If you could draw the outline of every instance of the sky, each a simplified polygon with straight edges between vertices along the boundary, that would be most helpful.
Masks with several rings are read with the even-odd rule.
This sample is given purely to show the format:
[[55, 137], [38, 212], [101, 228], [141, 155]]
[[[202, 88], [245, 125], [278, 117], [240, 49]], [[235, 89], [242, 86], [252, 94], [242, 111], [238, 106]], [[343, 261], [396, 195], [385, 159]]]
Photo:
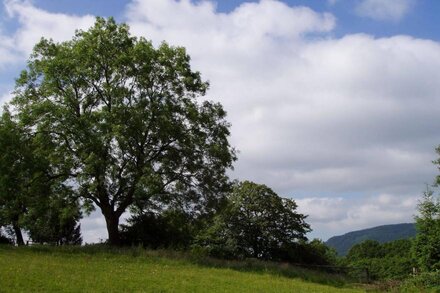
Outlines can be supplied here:
[[[440, 0], [272, 0], [250, 1], [133, 0], [129, 1], [105, 0], [45, 0], [35, 1], [5, 0], [0, 9], [0, 105], [11, 99], [15, 79], [24, 67], [34, 44], [43, 36], [59, 42], [69, 40], [77, 29], [86, 29], [93, 24], [95, 16], [113, 16], [117, 21], [129, 24], [132, 34], [150, 39], [156, 45], [164, 41], [176, 46], [185, 46], [192, 59], [191, 64], [212, 85], [205, 98], [223, 103], [232, 126], [231, 144], [240, 151], [231, 178], [265, 184], [282, 196], [294, 198], [314, 230], [309, 237], [327, 238], [354, 230], [380, 225], [413, 221], [418, 200], [427, 184], [431, 184], [439, 171], [431, 162], [439, 157], [434, 150], [440, 143], [440, 35], [438, 15]], [[85, 242], [95, 242], [106, 238], [105, 221], [98, 211], [82, 220], [82, 230]]]

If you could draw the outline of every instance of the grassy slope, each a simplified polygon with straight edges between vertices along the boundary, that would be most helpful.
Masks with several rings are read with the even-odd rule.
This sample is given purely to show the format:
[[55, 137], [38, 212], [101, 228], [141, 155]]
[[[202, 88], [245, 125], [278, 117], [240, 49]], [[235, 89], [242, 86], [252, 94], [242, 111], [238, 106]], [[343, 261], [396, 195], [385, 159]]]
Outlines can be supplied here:
[[[246, 270], [231, 266], [227, 267], [197, 264], [184, 258], [165, 257], [155, 253], [134, 253], [86, 252], [77, 249], [73, 252], [55, 248], [16, 248], [0, 246], [0, 292], [30, 292], [41, 291], [48, 292], [52, 291], [61, 292], [151, 292], [362, 292], [356, 289], [344, 288], [313, 283], [297, 278], [289, 278], [270, 269], [264, 271]], [[321, 276], [321, 282], [330, 276]]]

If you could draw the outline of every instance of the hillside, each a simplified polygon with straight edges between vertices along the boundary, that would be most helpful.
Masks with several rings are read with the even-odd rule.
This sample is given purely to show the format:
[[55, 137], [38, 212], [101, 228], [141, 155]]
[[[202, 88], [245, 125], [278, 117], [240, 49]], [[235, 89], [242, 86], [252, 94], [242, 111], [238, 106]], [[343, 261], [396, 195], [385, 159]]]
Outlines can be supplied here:
[[381, 243], [388, 242], [399, 239], [409, 238], [415, 236], [416, 232], [414, 223], [403, 223], [401, 224], [386, 225], [350, 232], [340, 236], [336, 236], [332, 237], [326, 241], [326, 244], [331, 247], [335, 248], [339, 255], [346, 255], [346, 254], [352, 246], [365, 240], [375, 240]]
[[7, 292], [363, 292], [362, 290], [348, 287], [350, 285], [342, 276], [294, 267], [289, 265], [264, 262], [254, 260], [244, 261], [223, 261], [200, 257], [196, 260], [177, 251], [151, 251], [137, 248], [127, 249], [111, 249], [96, 247], [16, 247], [0, 245], [0, 292]]

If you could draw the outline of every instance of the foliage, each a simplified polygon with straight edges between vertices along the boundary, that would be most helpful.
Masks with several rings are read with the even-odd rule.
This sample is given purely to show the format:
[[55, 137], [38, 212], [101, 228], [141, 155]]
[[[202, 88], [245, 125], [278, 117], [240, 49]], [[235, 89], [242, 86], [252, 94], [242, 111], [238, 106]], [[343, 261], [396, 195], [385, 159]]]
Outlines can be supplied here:
[[193, 240], [195, 232], [194, 229], [194, 219], [188, 214], [182, 211], [174, 209], [175, 210], [167, 210], [161, 213], [155, 213], [149, 212], [137, 215], [133, 215], [128, 221], [128, 225], [122, 225], [122, 229], [121, 234], [122, 244], [133, 246], [142, 245], [143, 247], [147, 247], [155, 249], [160, 248], [188, 248]]
[[357, 260], [367, 258], [381, 258], [385, 256], [381, 244], [377, 241], [371, 240], [367, 240], [365, 241], [360, 243], [353, 246], [349, 251], [347, 255], [347, 258], [353, 260]]
[[358, 275], [363, 273], [363, 269], [368, 269], [370, 279], [377, 280], [382, 280], [397, 279], [401, 280], [409, 277], [415, 264], [411, 254], [412, 240], [404, 239], [398, 240], [381, 244], [379, 242], [371, 240], [367, 240], [352, 247], [347, 255], [345, 259], [345, 264], [351, 267], [360, 269], [358, 270], [353, 270], [353, 274]]
[[0, 120], [0, 148], [3, 152], [0, 161], [0, 221], [4, 227], [10, 226], [15, 234], [17, 244], [23, 244], [22, 229], [25, 229], [33, 240], [40, 239], [43, 234], [47, 236], [42, 242], [57, 242], [61, 244], [73, 237], [80, 237], [79, 227], [74, 231], [68, 231], [66, 224], [76, 226], [81, 215], [78, 201], [74, 198], [67, 200], [71, 195], [71, 188], [63, 183], [62, 178], [53, 175], [53, 170], [55, 166], [50, 164], [48, 159], [52, 147], [45, 142], [47, 138], [42, 134], [30, 135], [29, 131], [14, 121], [14, 118], [6, 108]]
[[42, 243], [48, 243], [60, 245], [68, 244], [71, 245], [80, 245], [82, 241], [79, 222], [81, 215], [77, 200], [69, 203], [70, 198], [63, 198], [58, 195], [53, 197], [48, 200], [45, 206], [39, 206], [44, 210], [39, 210], [33, 209], [27, 217], [27, 221], [26, 226], [29, 232], [29, 236], [33, 242]]
[[197, 98], [204, 95], [209, 84], [202, 81], [199, 73], [191, 70], [189, 57], [182, 47], [171, 47], [165, 43], [156, 48], [149, 41], [131, 36], [127, 25], [115, 23], [113, 19], [97, 18], [94, 26], [86, 31], [78, 31], [70, 42], [57, 43], [43, 38], [35, 47], [26, 69], [17, 81], [14, 103], [22, 121], [34, 133], [45, 133], [54, 148], [50, 158], [58, 167], [58, 176], [67, 176], [79, 195], [86, 204], [94, 204], [100, 208], [106, 220], [110, 243], [119, 244], [119, 217], [129, 208], [147, 209], [152, 206], [180, 206], [203, 213], [213, 209], [228, 182], [226, 171], [235, 159], [235, 152], [228, 143], [229, 124], [225, 119], [226, 113], [220, 104], [206, 101], [198, 104]]
[[3, 291], [29, 292], [27, 291], [58, 292], [113, 292], [118, 291], [129, 292], [363, 292], [362, 290], [350, 288], [347, 280], [340, 276], [286, 265], [254, 260], [248, 261], [226, 261], [204, 258], [199, 262], [181, 252], [158, 250], [151, 251], [138, 248], [118, 248], [105, 246], [61, 247], [25, 247], [19, 248], [0, 246], [0, 277]]
[[405, 280], [400, 289], [401, 292], [440, 292], [440, 271], [435, 271], [433, 272], [424, 272], [420, 274], [411, 277]]
[[231, 194], [227, 206], [215, 217], [213, 225], [197, 238], [197, 244], [206, 249], [210, 255], [225, 258], [242, 258], [251, 257], [265, 259], [278, 259], [282, 251], [294, 247], [299, 240], [306, 240], [305, 235], [310, 229], [308, 224], [303, 220], [307, 217], [296, 212], [297, 205], [294, 200], [281, 198], [267, 186], [247, 181], [236, 184]]
[[335, 265], [337, 262], [337, 258], [336, 251], [332, 248], [328, 246], [321, 240], [317, 239], [313, 239], [312, 241], [304, 243], [303, 245], [306, 251], [301, 253], [298, 262], [303, 263], [321, 265]]
[[[336, 266], [338, 261], [336, 254], [336, 251], [328, 246], [322, 241], [318, 239], [313, 239], [312, 241], [302, 240], [297, 241], [297, 242], [282, 246], [282, 248], [274, 250], [273, 259], [281, 261], [285, 261], [296, 264], [310, 265], [329, 266]], [[332, 271], [331, 267], [326, 268], [324, 267], [321, 269], [325, 269], [328, 271]]]
[[431, 271], [440, 269], [440, 200], [436, 195], [435, 197], [432, 190], [428, 188], [424, 193], [423, 197], [418, 206], [419, 215], [415, 217], [417, 232], [413, 248], [413, 253], [417, 261], [420, 268], [426, 271]]

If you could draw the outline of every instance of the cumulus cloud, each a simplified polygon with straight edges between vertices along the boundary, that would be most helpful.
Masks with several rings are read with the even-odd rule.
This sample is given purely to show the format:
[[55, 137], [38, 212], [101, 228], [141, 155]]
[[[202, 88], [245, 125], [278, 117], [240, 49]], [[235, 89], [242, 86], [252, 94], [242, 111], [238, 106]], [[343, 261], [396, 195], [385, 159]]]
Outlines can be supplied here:
[[311, 224], [312, 228], [318, 227], [319, 233], [312, 232], [311, 236], [321, 238], [325, 240], [332, 236], [343, 234], [349, 231], [357, 230], [385, 224], [391, 224], [409, 222], [413, 222], [413, 216], [416, 212], [416, 207], [418, 200], [418, 196], [381, 194], [370, 196], [347, 198], [338, 197], [334, 198], [324, 197], [313, 197], [297, 200], [299, 207], [299, 211], [309, 215], [307, 221]]
[[414, 0], [395, 0], [391, 1], [375, 0], [363, 0], [357, 5], [356, 10], [357, 14], [361, 16], [371, 18], [375, 20], [386, 21], [398, 21], [402, 19], [411, 9], [414, 6], [415, 2]]
[[53, 13], [37, 8], [30, 1], [10, 0], [5, 0], [2, 4], [9, 19], [7, 21], [17, 21], [17, 28], [12, 31], [5, 31], [0, 29], [0, 72], [5, 76], [13, 72], [14, 75], [10, 77], [10, 84], [5, 84], [3, 79], [0, 85], [0, 104], [10, 101], [12, 97], [11, 92], [13, 88], [14, 79], [18, 73], [16, 68], [25, 67], [25, 62], [32, 51], [34, 45], [43, 37], [59, 42], [71, 39], [76, 29], [87, 29], [94, 23], [95, 17], [91, 15], [78, 16], [59, 13]]
[[[304, 7], [292, 7], [277, 1], [263, 1], [243, 4], [229, 13], [218, 13], [211, 2], [194, 3], [187, 1], [136, 0], [128, 7], [126, 17], [134, 32], [153, 40], [157, 44], [163, 40], [186, 47], [193, 58], [193, 65], [213, 84], [208, 97], [222, 102], [228, 112], [232, 125], [232, 142], [241, 151], [233, 176], [265, 183], [283, 195], [308, 194], [368, 194], [369, 200], [350, 201], [331, 198], [327, 200], [354, 216], [341, 218], [342, 223], [327, 228], [336, 231], [337, 227], [353, 228], [370, 224], [385, 224], [394, 218], [385, 217], [386, 213], [401, 215], [394, 220], [410, 220], [413, 212], [398, 205], [391, 205], [377, 213], [374, 219], [368, 217], [369, 209], [375, 210], [373, 203], [383, 195], [417, 197], [423, 189], [423, 184], [432, 180], [435, 169], [431, 164], [440, 130], [435, 127], [439, 122], [437, 110], [440, 105], [438, 81], [440, 77], [440, 45], [436, 42], [404, 36], [382, 38], [361, 34], [350, 35], [340, 38], [332, 38], [329, 33], [336, 24], [333, 15], [318, 13]], [[313, 218], [318, 210], [327, 206], [306, 205], [305, 212]], [[318, 220], [315, 230], [327, 233]], [[351, 210], [360, 207], [365, 210]], [[305, 206], [306, 200], [299, 203]]]
[[[13, 96], [11, 92], [8, 92], [4, 93], [4, 94], [0, 96], [0, 107], [4, 106], [3, 105], [11, 100]], [[0, 109], [0, 114], [3, 109], [1, 107]]]
[[[83, 243], [99, 243], [105, 241], [108, 237], [105, 220], [101, 212], [98, 207], [98, 209], [94, 211], [89, 215], [84, 217], [81, 221], [81, 233], [83, 237]], [[130, 214], [127, 212], [121, 215], [120, 224], [126, 224], [127, 219], [130, 217]]]
[[[1, 46], [0, 44], [0, 65], [6, 63], [7, 60], [21, 61], [31, 53], [33, 47], [42, 37], [49, 38], [59, 42], [71, 39], [76, 29], [85, 29], [91, 26], [94, 22], [95, 17], [90, 15], [80, 16], [57, 13], [51, 13], [36, 7], [29, 1], [11, 0], [6, 0], [3, 4], [6, 11], [9, 17], [17, 20], [19, 25], [17, 30], [11, 35], [3, 36], [0, 35]], [[7, 56], [13, 56], [16, 58], [11, 58]]]
[[14, 63], [18, 61], [21, 61], [21, 56], [16, 52], [13, 39], [9, 37], [1, 32], [0, 33], [0, 70], [4, 69], [7, 65]]
[[100, 211], [94, 211], [88, 216], [84, 217], [81, 221], [81, 231], [83, 238], [84, 243], [97, 243], [105, 241], [108, 237], [106, 229], [106, 225], [105, 220]]

